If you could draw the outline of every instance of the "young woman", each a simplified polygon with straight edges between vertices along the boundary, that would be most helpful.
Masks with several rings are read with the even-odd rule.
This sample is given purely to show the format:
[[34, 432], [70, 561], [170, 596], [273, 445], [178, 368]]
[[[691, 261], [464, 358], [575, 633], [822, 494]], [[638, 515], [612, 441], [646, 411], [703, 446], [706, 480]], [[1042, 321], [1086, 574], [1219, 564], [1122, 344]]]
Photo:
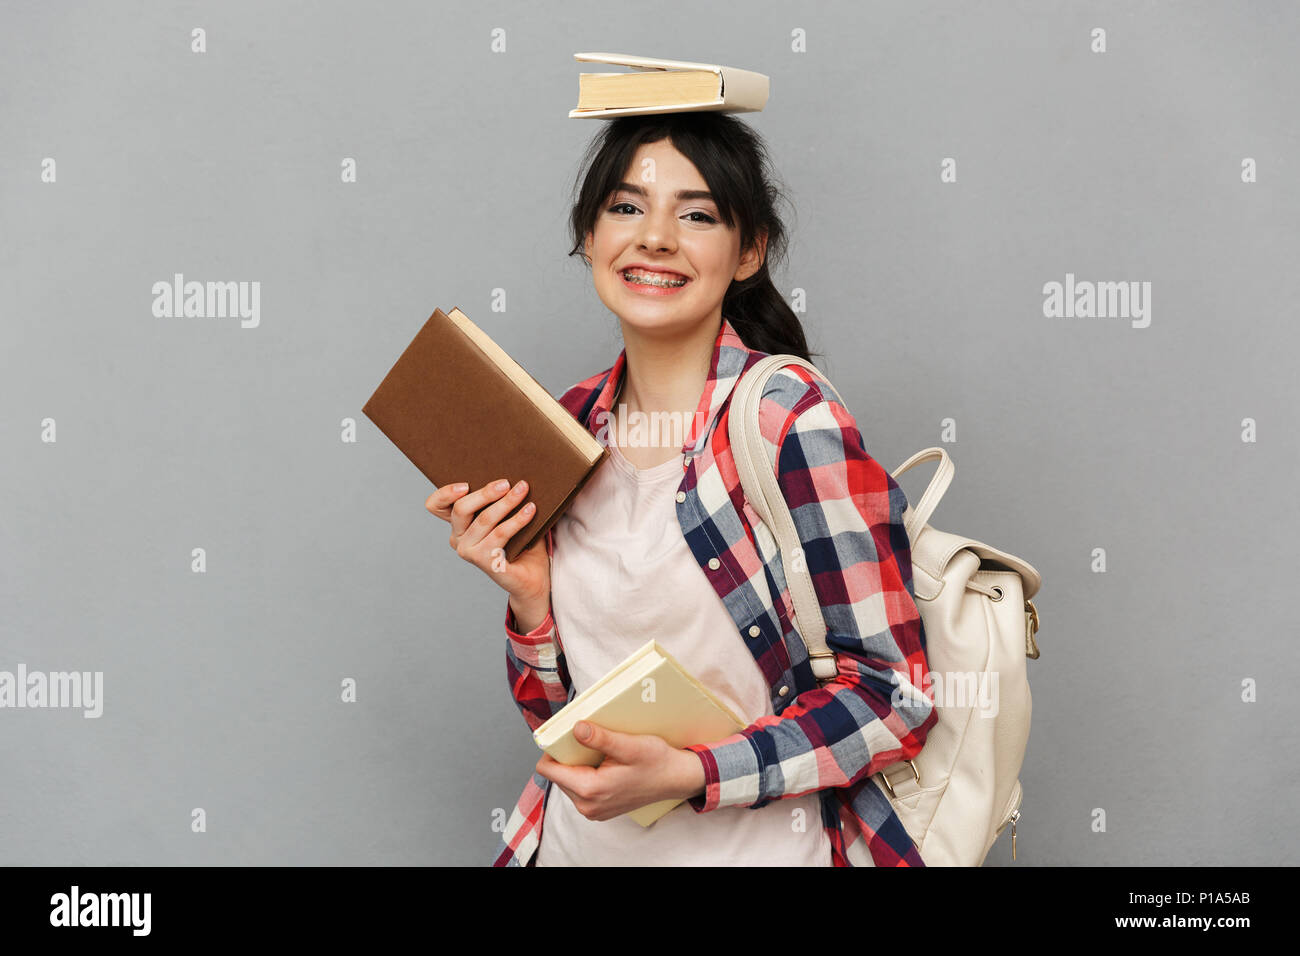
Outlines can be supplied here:
[[[721, 741], [676, 750], [659, 738], [579, 724], [579, 739], [606, 756], [600, 767], [567, 767], [543, 755], [506, 826], [495, 865], [924, 865], [872, 773], [917, 754], [938, 715], [907, 675], [926, 672], [922, 623], [913, 599], [904, 494], [890, 475], [866, 453], [854, 418], [818, 377], [795, 365], [780, 370], [763, 391], [759, 418], [783, 492], [791, 507], [839, 669], [834, 680], [819, 688], [791, 616], [785, 572], [770, 533], [744, 499], [728, 444], [728, 398], [742, 371], [769, 353], [809, 356], [799, 321], [772, 283], [769, 268], [785, 251], [765, 145], [748, 125], [727, 114], [706, 112], [619, 117], [593, 141], [572, 220], [574, 248], [591, 267], [596, 291], [620, 323], [624, 348], [610, 368], [567, 389], [560, 403], [608, 445], [612, 453], [545, 539], [508, 564], [499, 550], [532, 516], [525, 479], [478, 488], [443, 485], [425, 506], [451, 524], [450, 546], [507, 590], [506, 651], [509, 684], [530, 730], [652, 637], [749, 722], [745, 730]], [[667, 797], [686, 801], [646, 829], [622, 814]]]

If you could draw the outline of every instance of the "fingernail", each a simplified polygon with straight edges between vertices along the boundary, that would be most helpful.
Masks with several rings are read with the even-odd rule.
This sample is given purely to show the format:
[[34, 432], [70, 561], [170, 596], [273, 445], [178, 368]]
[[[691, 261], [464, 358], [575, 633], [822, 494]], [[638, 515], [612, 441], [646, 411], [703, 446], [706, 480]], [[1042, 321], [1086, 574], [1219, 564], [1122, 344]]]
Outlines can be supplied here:
[[578, 722], [575, 727], [575, 735], [579, 741], [586, 741], [590, 736], [591, 733], [589, 724], [582, 722]]
[[502, 479], [495, 484], [493, 490], [499, 492], [505, 491], [509, 486], [508, 480]]
[[535, 509], [535, 505], [533, 502], [529, 502], [522, 509], [523, 513], [527, 514], [531, 514]]
[[467, 491], [469, 487], [467, 483], [461, 482], [463, 483], [456, 483], [453, 487], [453, 491], [460, 493]]
[[526, 482], [522, 480], [515, 485], [513, 490], [515, 494], [519, 494], [523, 492], [526, 486]]

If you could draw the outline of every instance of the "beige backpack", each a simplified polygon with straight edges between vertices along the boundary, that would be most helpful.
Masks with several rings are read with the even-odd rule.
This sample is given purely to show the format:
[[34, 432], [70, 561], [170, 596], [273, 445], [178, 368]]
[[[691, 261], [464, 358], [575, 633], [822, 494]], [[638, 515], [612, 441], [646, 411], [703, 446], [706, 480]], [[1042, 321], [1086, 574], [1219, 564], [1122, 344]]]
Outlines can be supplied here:
[[[895, 479], [919, 463], [938, 458], [938, 469], [918, 503], [903, 512], [912, 558], [914, 594], [926, 637], [926, 653], [938, 717], [916, 759], [889, 766], [872, 778], [886, 793], [927, 866], [980, 866], [1005, 826], [1011, 824], [1013, 861], [1022, 792], [1019, 779], [1030, 728], [1031, 700], [1025, 659], [1040, 656], [1034, 637], [1039, 617], [1031, 599], [1041, 584], [1040, 574], [1023, 560], [975, 540], [932, 528], [927, 522], [952, 480], [955, 467], [944, 448], [933, 447], [917, 452], [892, 473]], [[766, 380], [780, 367], [796, 363], [826, 381], [819, 369], [795, 355], [771, 355], [744, 372], [730, 399], [729, 437], [745, 495], [778, 545], [794, 609], [794, 622], [810, 654], [814, 674], [822, 683], [835, 675], [834, 655], [825, 642], [826, 629], [812, 581], [802, 563], [784, 560], [801, 549], [799, 538], [766, 451], [758, 422], [758, 405]]]

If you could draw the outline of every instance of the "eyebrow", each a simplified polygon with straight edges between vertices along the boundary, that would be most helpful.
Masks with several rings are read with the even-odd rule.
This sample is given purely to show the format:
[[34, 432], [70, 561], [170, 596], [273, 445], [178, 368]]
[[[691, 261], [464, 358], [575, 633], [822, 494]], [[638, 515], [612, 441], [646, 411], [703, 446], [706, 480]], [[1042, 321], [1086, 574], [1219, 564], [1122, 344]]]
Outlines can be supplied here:
[[[676, 200], [700, 199], [713, 201], [715, 197], [707, 190], [678, 190], [675, 195]], [[641, 186], [625, 182], [621, 182], [614, 192], [627, 191], [648, 198], [648, 192]]]

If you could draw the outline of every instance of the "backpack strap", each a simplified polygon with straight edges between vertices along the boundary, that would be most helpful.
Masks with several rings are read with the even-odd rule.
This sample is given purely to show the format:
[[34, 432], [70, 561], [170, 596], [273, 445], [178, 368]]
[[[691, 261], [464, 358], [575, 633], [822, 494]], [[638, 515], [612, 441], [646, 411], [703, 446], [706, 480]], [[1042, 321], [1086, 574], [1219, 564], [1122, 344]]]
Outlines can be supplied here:
[[808, 650], [814, 675], [822, 682], [837, 675], [834, 652], [828, 649], [825, 638], [826, 628], [806, 561], [793, 561], [793, 556], [801, 553], [801, 540], [767, 453], [759, 422], [759, 406], [764, 387], [772, 375], [784, 366], [797, 365], [810, 370], [828, 385], [842, 403], [839, 394], [813, 364], [795, 355], [768, 355], [743, 372], [731, 395], [728, 429], [730, 445], [745, 496], [777, 541], [788, 587], [794, 606], [795, 624]]

